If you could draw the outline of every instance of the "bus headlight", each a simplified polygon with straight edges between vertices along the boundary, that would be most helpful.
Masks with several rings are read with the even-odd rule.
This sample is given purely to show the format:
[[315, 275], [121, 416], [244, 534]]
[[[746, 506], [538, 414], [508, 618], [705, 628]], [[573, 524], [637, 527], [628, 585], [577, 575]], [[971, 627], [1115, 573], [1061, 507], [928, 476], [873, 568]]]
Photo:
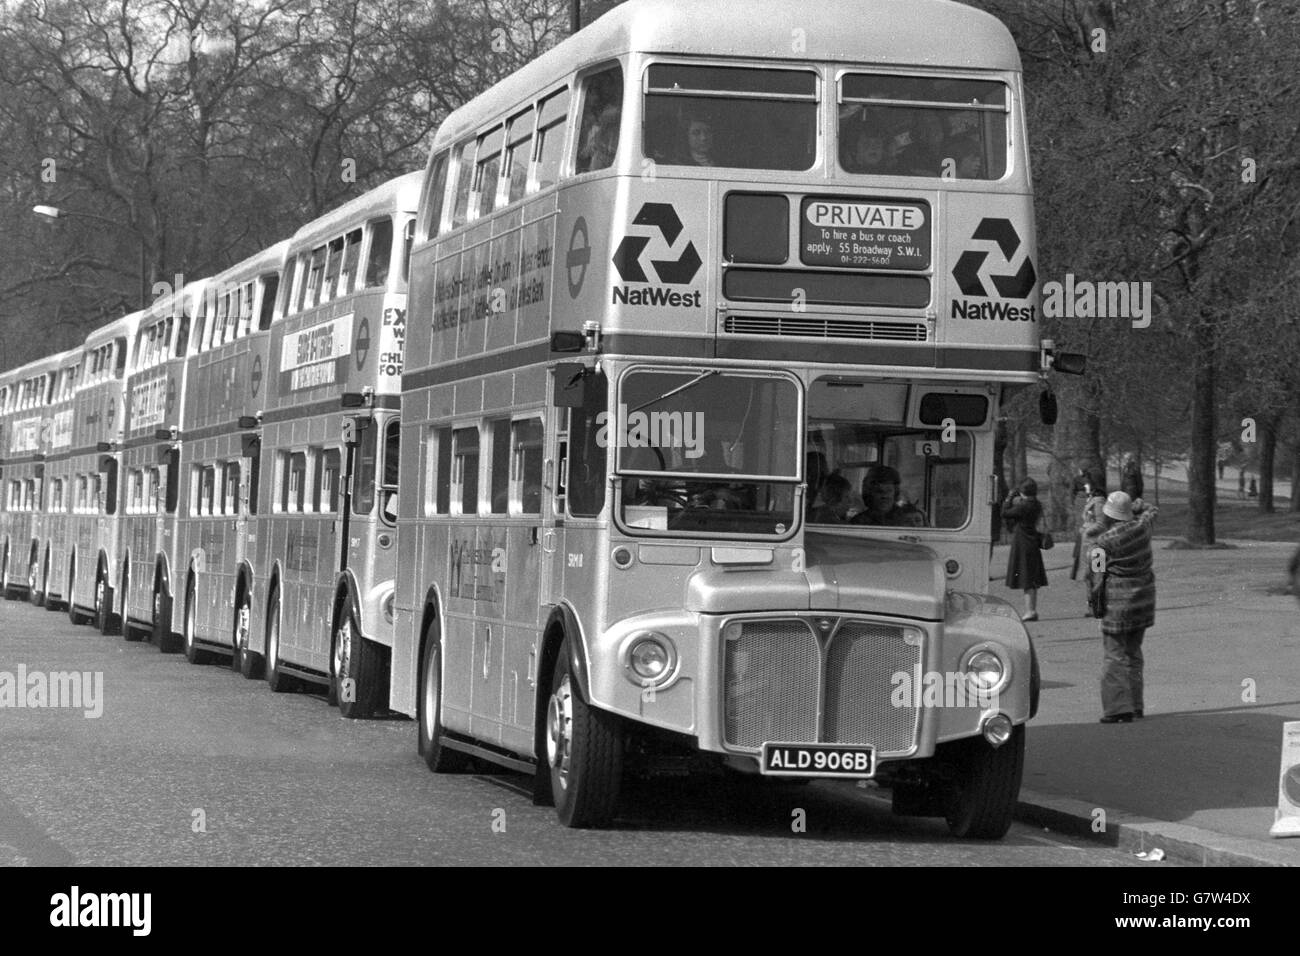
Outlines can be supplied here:
[[395, 591], [389, 593], [382, 603], [383, 616], [387, 623], [392, 624], [395, 618]]
[[627, 665], [642, 686], [656, 686], [664, 682], [673, 672], [675, 665], [675, 653], [671, 641], [665, 636], [656, 632], [642, 632], [633, 636], [628, 646], [627, 655]]
[[1000, 657], [991, 650], [981, 649], [970, 655], [965, 664], [965, 669], [972, 687], [977, 693], [988, 694], [1000, 689], [1006, 675], [1006, 669]]

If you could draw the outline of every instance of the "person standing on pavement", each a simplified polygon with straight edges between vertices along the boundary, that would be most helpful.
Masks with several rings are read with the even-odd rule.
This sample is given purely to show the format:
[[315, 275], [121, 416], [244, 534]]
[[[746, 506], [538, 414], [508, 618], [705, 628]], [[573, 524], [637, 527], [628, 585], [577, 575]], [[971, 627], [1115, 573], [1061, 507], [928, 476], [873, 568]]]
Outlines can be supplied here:
[[1043, 508], [1037, 497], [1037, 483], [1028, 477], [1021, 485], [1018, 493], [1013, 493], [1002, 506], [1002, 518], [1008, 522], [1010, 530], [1010, 549], [1005, 583], [1007, 587], [1024, 590], [1025, 610], [1022, 621], [1038, 621], [1036, 606], [1038, 589], [1048, 584], [1041, 553], [1041, 537], [1038, 526], [1043, 514]]
[[1134, 456], [1130, 454], [1126, 458], [1122, 469], [1120, 489], [1129, 495], [1131, 499], [1135, 501], [1143, 497], [1144, 484], [1140, 466]]
[[1108, 496], [1102, 509], [1101, 520], [1091, 529], [1095, 534], [1095, 546], [1104, 552], [1106, 610], [1101, 620], [1104, 660], [1100, 689], [1103, 714], [1101, 723], [1127, 723], [1144, 716], [1144, 661], [1142, 646], [1145, 631], [1154, 624], [1155, 584], [1151, 544], [1152, 526], [1157, 510], [1119, 490]]

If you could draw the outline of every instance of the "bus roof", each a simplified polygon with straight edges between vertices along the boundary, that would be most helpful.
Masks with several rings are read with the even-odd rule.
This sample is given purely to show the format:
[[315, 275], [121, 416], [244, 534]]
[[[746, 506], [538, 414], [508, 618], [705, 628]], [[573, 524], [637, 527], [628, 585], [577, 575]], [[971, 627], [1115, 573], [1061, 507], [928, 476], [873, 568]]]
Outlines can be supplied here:
[[187, 283], [181, 288], [157, 299], [141, 314], [140, 324], [142, 324], [177, 314], [176, 305], [179, 297], [179, 314], [192, 314], [212, 279], [202, 278]]
[[93, 349], [110, 342], [117, 338], [125, 336], [128, 341], [128, 347], [133, 334], [145, 312], [138, 311], [110, 322], [93, 330], [87, 335], [84, 348]]
[[1020, 72], [1020, 56], [1008, 28], [993, 15], [950, 0], [821, 0], [814, 3], [768, 0], [628, 0], [448, 116], [435, 138], [436, 151], [495, 116], [526, 102], [573, 71], [631, 51], [656, 54], [872, 64], [896, 67], [975, 69]]
[[351, 226], [359, 226], [370, 219], [397, 211], [416, 212], [424, 171], [417, 170], [388, 181], [300, 228], [292, 237], [291, 248], [295, 253], [316, 247], [330, 240]]
[[245, 282], [268, 273], [279, 273], [284, 265], [284, 260], [292, 240], [284, 239], [272, 246], [259, 251], [210, 278], [208, 281], [213, 288], [219, 290], [228, 285]]

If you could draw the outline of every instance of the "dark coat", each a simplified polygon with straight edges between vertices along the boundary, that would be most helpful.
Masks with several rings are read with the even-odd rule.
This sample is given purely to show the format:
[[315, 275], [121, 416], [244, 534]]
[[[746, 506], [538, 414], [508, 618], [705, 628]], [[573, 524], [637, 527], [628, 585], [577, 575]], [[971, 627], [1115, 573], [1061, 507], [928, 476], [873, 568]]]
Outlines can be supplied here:
[[1010, 550], [1005, 584], [1010, 588], [1025, 590], [1048, 586], [1046, 573], [1041, 554], [1041, 539], [1037, 526], [1043, 512], [1042, 504], [1036, 498], [1018, 497], [1003, 504], [1002, 516], [1011, 526]]

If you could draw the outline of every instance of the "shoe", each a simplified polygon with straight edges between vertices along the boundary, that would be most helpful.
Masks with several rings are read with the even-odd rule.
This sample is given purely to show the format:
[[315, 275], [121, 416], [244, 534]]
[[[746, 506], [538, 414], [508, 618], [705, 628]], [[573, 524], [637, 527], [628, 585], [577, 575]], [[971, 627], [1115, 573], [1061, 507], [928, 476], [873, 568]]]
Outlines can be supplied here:
[[1103, 716], [1099, 722], [1103, 724], [1130, 723], [1133, 721], [1134, 717], [1133, 713], [1124, 713], [1108, 716]]
[[1022, 616], [1022, 621], [1027, 622], [1038, 621], [1039, 619], [1037, 612], [1033, 612]]

